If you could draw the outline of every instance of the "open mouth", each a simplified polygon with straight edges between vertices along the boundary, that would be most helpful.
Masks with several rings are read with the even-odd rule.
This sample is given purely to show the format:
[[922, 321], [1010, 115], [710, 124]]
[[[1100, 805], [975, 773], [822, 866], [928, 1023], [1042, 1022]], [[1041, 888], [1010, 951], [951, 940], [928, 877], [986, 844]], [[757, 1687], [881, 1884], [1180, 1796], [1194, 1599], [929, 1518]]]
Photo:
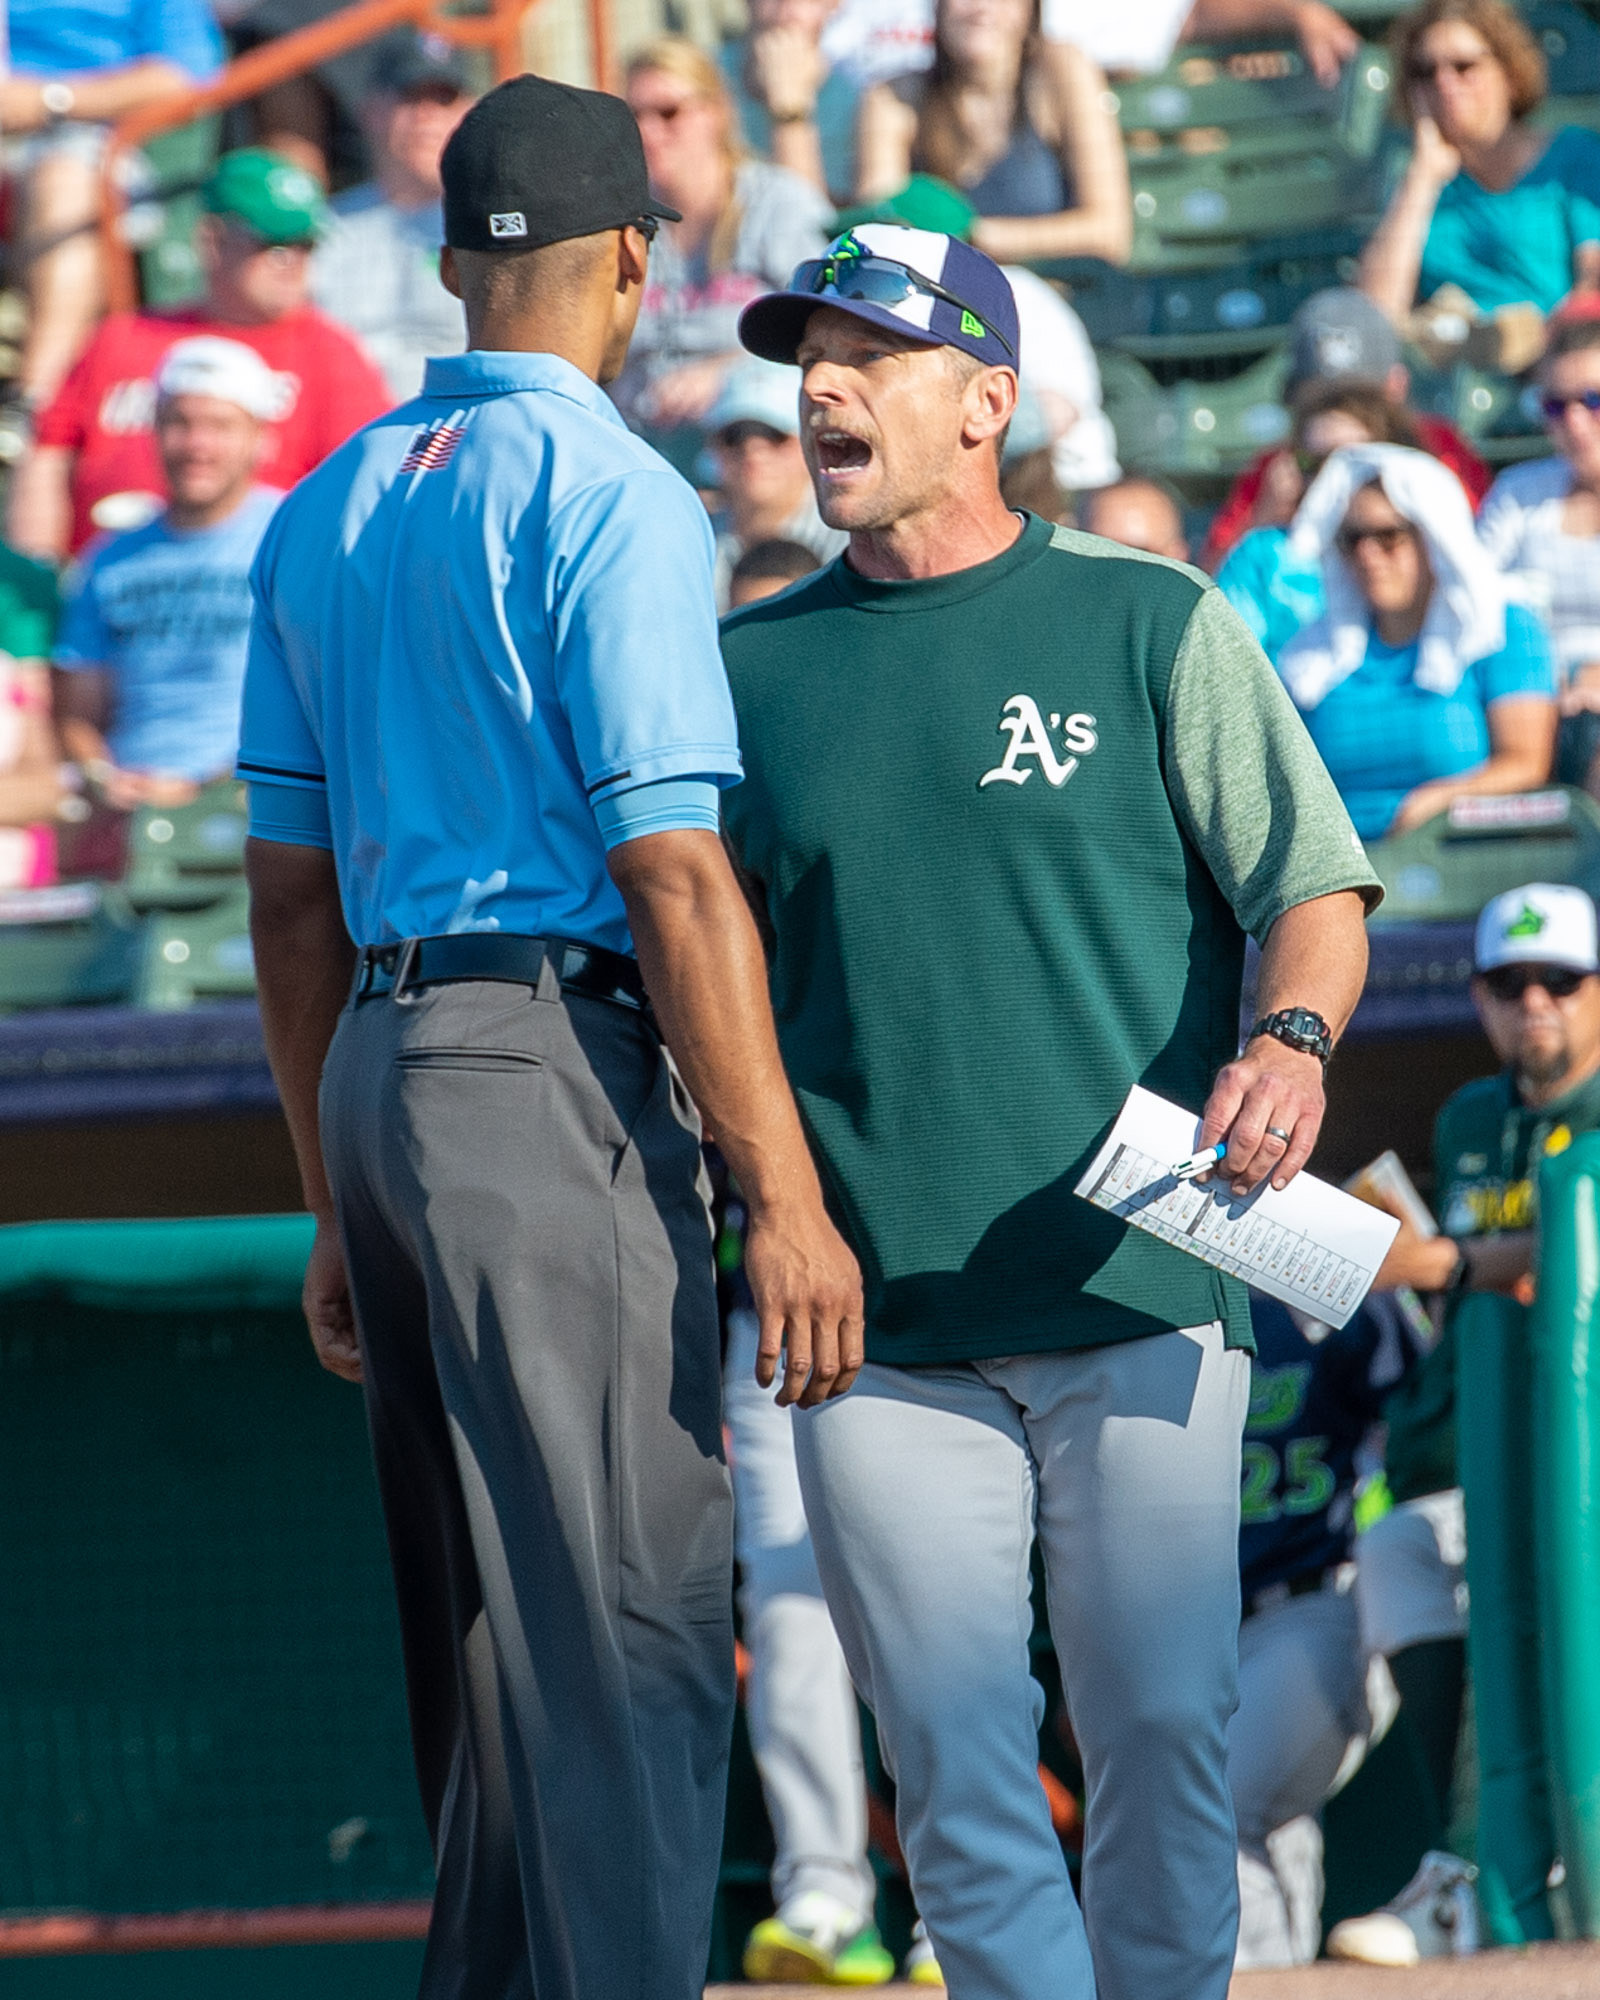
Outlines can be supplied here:
[[872, 451], [866, 440], [842, 430], [829, 428], [814, 432], [814, 446], [819, 472], [826, 477], [840, 477], [866, 468], [871, 463]]

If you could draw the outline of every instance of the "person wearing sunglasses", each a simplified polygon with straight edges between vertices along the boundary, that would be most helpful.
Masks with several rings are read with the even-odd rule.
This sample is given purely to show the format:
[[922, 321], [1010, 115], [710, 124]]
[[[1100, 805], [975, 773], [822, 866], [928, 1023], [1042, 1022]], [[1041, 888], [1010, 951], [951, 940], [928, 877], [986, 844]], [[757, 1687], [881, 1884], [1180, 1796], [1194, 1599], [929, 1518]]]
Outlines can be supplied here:
[[[1527, 1295], [1536, 1258], [1538, 1171], [1543, 1158], [1600, 1127], [1600, 960], [1594, 904], [1582, 888], [1534, 882], [1495, 897], [1479, 915], [1474, 942], [1473, 1003], [1501, 1069], [1459, 1088], [1440, 1108], [1434, 1127], [1434, 1205], [1443, 1233], [1424, 1238], [1405, 1217], [1375, 1281], [1375, 1290], [1405, 1286], [1444, 1306], [1440, 1340], [1385, 1405], [1385, 1480], [1394, 1506], [1358, 1540], [1356, 1594], [1365, 1646], [1385, 1657], [1431, 1785], [1436, 1847], [1447, 1828], [1464, 1692], [1466, 1523], [1455, 1453], [1456, 1304], [1469, 1291]], [[1338, 1923], [1327, 1938], [1329, 1956], [1394, 1966], [1473, 1949], [1462, 1920], [1462, 1865], [1450, 1855], [1420, 1854], [1417, 1875], [1386, 1908]]]
[[[746, 347], [801, 369], [801, 432], [823, 519], [851, 535], [847, 551], [815, 576], [722, 622], [747, 777], [723, 799], [725, 834], [772, 932], [771, 984], [787, 1070], [866, 1279], [867, 1362], [840, 1411], [792, 1424], [805, 1510], [827, 1605], [897, 1785], [897, 1822], [929, 1948], [909, 1970], [969, 2000], [1225, 2000], [1233, 1962], [1239, 1889], [1225, 1750], [1237, 1665], [1239, 1454], [1249, 1386], [1246, 1303], [1199, 1262], [1096, 1211], [1071, 1192], [1137, 1079], [1204, 1114], [1201, 1142], [1227, 1135], [1229, 1187], [1293, 1179], [1321, 1127], [1321, 1057], [1360, 991], [1375, 882], [1345, 811], [1267, 661], [1216, 588], [1187, 566], [1011, 510], [1000, 489], [1002, 440], [1018, 408], [1019, 312], [1004, 271], [970, 244], [932, 232], [864, 222], [740, 318]], [[1036, 1540], [1088, 1792], [1081, 1912], [1037, 1775], [1043, 1698], [1028, 1666], [1030, 1560]], [[1261, 1018], [1238, 1057], [1239, 976], [1247, 929], [1262, 939]]]
[[1530, 609], [1510, 600], [1504, 581], [1477, 540], [1469, 502], [1455, 475], [1424, 452], [1374, 443], [1339, 449], [1317, 476], [1290, 530], [1289, 551], [1296, 561], [1321, 565], [1327, 609], [1285, 647], [1277, 666], [1364, 839], [1402, 833], [1447, 809], [1458, 796], [1521, 792], [1548, 780], [1556, 725], [1554, 670], [1543, 629]]
[[639, 49], [627, 66], [624, 94], [640, 128], [653, 191], [683, 218], [664, 226], [654, 247], [651, 276], [626, 370], [611, 391], [626, 419], [682, 470], [689, 470], [703, 440], [705, 418], [731, 372], [744, 361], [735, 330], [740, 309], [772, 285], [782, 283], [797, 262], [820, 252], [828, 238], [832, 206], [821, 189], [788, 168], [746, 154], [726, 79], [714, 59], [683, 37], [666, 34]]
[[1527, 305], [1548, 316], [1570, 294], [1592, 292], [1600, 282], [1600, 138], [1571, 125], [1552, 132], [1530, 122], [1547, 91], [1545, 59], [1529, 28], [1504, 0], [1425, 0], [1394, 29], [1395, 109], [1411, 126], [1414, 149], [1407, 171], [1361, 260], [1359, 284], [1400, 326], [1417, 300], [1429, 301], [1447, 287], [1446, 298], [1481, 316]]
[[1480, 535], [1494, 562], [1511, 577], [1545, 619], [1556, 658], [1563, 718], [1558, 746], [1558, 769], [1565, 780], [1582, 785], [1600, 781], [1600, 480], [1600, 317], [1584, 316], [1558, 321], [1537, 378], [1543, 418], [1555, 455], [1509, 467], [1496, 480], [1480, 518]]

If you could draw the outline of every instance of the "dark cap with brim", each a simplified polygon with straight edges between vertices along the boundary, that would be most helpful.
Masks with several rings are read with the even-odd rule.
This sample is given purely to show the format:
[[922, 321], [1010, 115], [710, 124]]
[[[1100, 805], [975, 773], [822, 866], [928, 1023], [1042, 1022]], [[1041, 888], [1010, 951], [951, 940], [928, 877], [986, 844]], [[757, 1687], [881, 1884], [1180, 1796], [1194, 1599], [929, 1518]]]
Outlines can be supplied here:
[[679, 213], [651, 197], [639, 128], [626, 104], [617, 97], [524, 74], [497, 87], [470, 110], [445, 147], [441, 165], [446, 244], [458, 250], [518, 252], [621, 228], [648, 216], [678, 222]]
[[821, 290], [792, 288], [757, 299], [744, 309], [737, 327], [742, 346], [765, 360], [793, 365], [811, 315], [826, 307], [926, 346], [953, 346], [988, 364], [1017, 368], [1020, 339], [1015, 297], [1003, 272], [988, 256], [948, 235], [890, 223], [873, 223], [848, 230], [829, 247], [826, 260], [836, 263], [845, 281], [852, 261], [881, 262], [901, 266], [938, 286], [938, 291], [912, 290], [897, 304], [846, 296], [828, 284]]

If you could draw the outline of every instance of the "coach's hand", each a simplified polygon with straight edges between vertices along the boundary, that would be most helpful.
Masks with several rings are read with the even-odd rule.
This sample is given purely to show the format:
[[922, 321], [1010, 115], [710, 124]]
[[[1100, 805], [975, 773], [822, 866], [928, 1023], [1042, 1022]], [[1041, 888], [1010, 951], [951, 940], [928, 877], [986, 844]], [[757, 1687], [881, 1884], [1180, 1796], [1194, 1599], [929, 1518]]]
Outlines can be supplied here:
[[753, 1293], [760, 1328], [755, 1378], [763, 1388], [770, 1387], [783, 1367], [777, 1403], [810, 1407], [850, 1389], [864, 1359], [862, 1282], [856, 1259], [819, 1204], [797, 1211], [793, 1204], [751, 1213], [745, 1252], [745, 1271]]
[[304, 1281], [302, 1304], [317, 1357], [324, 1369], [356, 1384], [362, 1381], [362, 1362], [342, 1249], [334, 1223], [328, 1219], [319, 1219]]
[[1290, 1049], [1269, 1035], [1254, 1037], [1240, 1057], [1220, 1071], [1205, 1108], [1200, 1137], [1201, 1149], [1225, 1140], [1228, 1150], [1215, 1173], [1237, 1194], [1244, 1194], [1271, 1175], [1273, 1188], [1282, 1189], [1306, 1163], [1312, 1153], [1325, 1112], [1323, 1068], [1317, 1057]]

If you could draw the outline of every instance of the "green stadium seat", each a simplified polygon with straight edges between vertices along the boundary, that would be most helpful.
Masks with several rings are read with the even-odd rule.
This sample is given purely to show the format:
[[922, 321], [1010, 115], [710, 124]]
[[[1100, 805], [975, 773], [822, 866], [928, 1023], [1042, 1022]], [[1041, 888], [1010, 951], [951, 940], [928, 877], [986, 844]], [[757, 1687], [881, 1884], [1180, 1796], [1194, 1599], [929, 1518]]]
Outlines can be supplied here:
[[128, 867], [122, 890], [136, 910], [201, 908], [228, 894], [241, 876], [247, 821], [243, 787], [229, 778], [206, 786], [191, 804], [176, 808], [144, 808], [134, 815], [130, 828]]
[[1144, 270], [1177, 269], [1203, 245], [1218, 265], [1229, 263], [1252, 240], [1312, 229], [1351, 227], [1375, 218], [1381, 205], [1388, 140], [1385, 115], [1390, 89], [1389, 59], [1380, 48], [1365, 46], [1332, 93], [1318, 85], [1298, 48], [1237, 44], [1185, 47], [1163, 73], [1118, 86], [1118, 110], [1129, 158], [1136, 231], [1133, 267]]
[[1553, 787], [1517, 797], [1467, 800], [1406, 834], [1368, 844], [1368, 857], [1386, 888], [1386, 898], [1372, 919], [1373, 924], [1472, 921], [1492, 896], [1530, 881], [1573, 882], [1600, 896], [1600, 805], [1575, 788]]
[[220, 119], [212, 116], [151, 138], [142, 149], [155, 177], [152, 192], [141, 197], [133, 216], [138, 239], [141, 290], [145, 303], [158, 306], [176, 305], [200, 296], [205, 284], [193, 242], [194, 228], [201, 215], [200, 191], [219, 153]]
[[1289, 420], [1282, 401], [1288, 356], [1280, 345], [1231, 378], [1218, 381], [1183, 379], [1163, 389], [1146, 366], [1130, 354], [1109, 351], [1101, 357], [1105, 407], [1117, 433], [1119, 454], [1126, 469], [1177, 480], [1230, 475], [1287, 435]]
[[1186, 355], [1204, 356], [1235, 351], [1252, 340], [1258, 348], [1273, 344], [1304, 300], [1322, 289], [1351, 281], [1360, 247], [1360, 236], [1343, 227], [1284, 236], [1237, 247], [1237, 252], [1225, 266], [1187, 269], [1177, 266], [1158, 273], [1115, 269], [1103, 263], [1075, 259], [1038, 267], [1062, 284], [1096, 345], [1114, 343], [1144, 355], [1146, 342], [1171, 342]]
[[47, 889], [0, 891], [0, 1012], [112, 1002], [126, 998], [133, 986], [139, 934], [120, 898], [97, 883], [68, 883]]
[[250, 939], [248, 897], [241, 880], [224, 899], [201, 909], [160, 911], [145, 920], [134, 996], [139, 1005], [162, 1010], [181, 1010], [199, 999], [250, 995], [256, 990]]

